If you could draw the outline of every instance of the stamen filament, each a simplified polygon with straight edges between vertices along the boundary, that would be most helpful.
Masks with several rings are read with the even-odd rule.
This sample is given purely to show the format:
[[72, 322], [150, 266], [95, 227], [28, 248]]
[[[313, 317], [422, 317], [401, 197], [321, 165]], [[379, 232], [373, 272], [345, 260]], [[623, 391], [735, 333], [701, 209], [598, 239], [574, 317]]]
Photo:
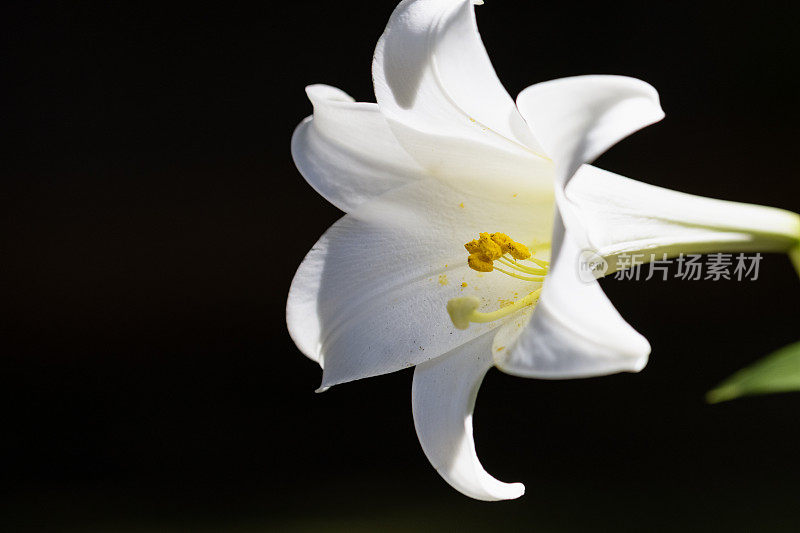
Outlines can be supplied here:
[[544, 268], [548, 268], [550, 264], [549, 261], [542, 260], [534, 258], [535, 257], [529, 257], [528, 260]]
[[528, 267], [510, 259], [504, 256], [497, 260], [519, 271], [531, 274], [538, 275], [546, 275], [548, 271], [547, 269], [540, 269]]
[[539, 251], [543, 251], [551, 249], [551, 242], [547, 241], [548, 242], [544, 242], [528, 244], [527, 247], [529, 250], [534, 252]]
[[541, 282], [545, 279], [543, 276], [529, 277], [523, 276], [503, 269], [496, 266], [494, 266], [494, 270], [496, 270], [512, 277], [525, 281], [537, 282]]
[[[478, 238], [463, 245], [469, 254], [467, 261], [469, 268], [480, 273], [497, 271], [519, 280], [527, 282], [543, 283], [549, 270], [549, 262], [533, 258], [531, 252], [527, 246], [511, 239], [508, 235], [499, 232], [493, 233], [481, 232]], [[528, 306], [535, 305], [539, 298], [542, 290], [541, 285], [521, 299], [492, 312], [484, 313], [477, 311], [481, 300], [471, 296], [450, 299], [447, 304], [447, 311], [456, 329], [468, 329], [470, 322], [485, 323], [502, 319]], [[531, 247], [536, 250], [550, 247], [546, 244], [536, 244]], [[519, 262], [530, 260], [538, 269]], [[502, 264], [505, 268], [499, 268], [495, 262]], [[462, 282], [462, 289], [468, 283]]]

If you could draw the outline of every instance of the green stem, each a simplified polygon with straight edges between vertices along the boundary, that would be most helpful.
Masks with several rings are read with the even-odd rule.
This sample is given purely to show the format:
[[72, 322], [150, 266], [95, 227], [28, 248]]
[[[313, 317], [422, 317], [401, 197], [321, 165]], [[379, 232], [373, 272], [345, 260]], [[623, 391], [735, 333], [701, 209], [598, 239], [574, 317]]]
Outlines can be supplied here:
[[[651, 218], [661, 222], [654, 227], [670, 228], [664, 235], [644, 240], [619, 244], [600, 251], [610, 265], [606, 275], [616, 272], [620, 255], [644, 254], [643, 263], [662, 258], [665, 253], [668, 259], [683, 254], [778, 252], [788, 254], [800, 277], [800, 214], [774, 208], [694, 197], [696, 212], [703, 213], [693, 221], [691, 212], [684, 221], [677, 217], [672, 220], [666, 217], [656, 215]], [[706, 230], [710, 240], [695, 240], [691, 230]]]
[[799, 244], [793, 248], [789, 251], [789, 256], [793, 264], [798, 276], [800, 276], [800, 244]]

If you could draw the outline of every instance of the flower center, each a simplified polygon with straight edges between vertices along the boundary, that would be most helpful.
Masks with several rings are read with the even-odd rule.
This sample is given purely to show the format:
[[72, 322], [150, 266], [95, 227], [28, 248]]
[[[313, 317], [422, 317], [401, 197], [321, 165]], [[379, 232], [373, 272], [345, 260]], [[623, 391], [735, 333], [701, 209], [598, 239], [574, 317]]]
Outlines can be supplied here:
[[[479, 272], [488, 272], [497, 271], [520, 280], [538, 283], [543, 283], [549, 268], [549, 262], [533, 258], [527, 246], [513, 240], [504, 233], [480, 233], [478, 238], [464, 245], [469, 254], [467, 262], [470, 268]], [[505, 317], [525, 307], [536, 303], [541, 293], [541, 286], [516, 302], [489, 313], [477, 312], [480, 302], [478, 298], [472, 297], [455, 298], [448, 301], [447, 310], [455, 327], [459, 329], [467, 329], [471, 322], [480, 323], [491, 322]], [[520, 262], [528, 260], [528, 264]]]

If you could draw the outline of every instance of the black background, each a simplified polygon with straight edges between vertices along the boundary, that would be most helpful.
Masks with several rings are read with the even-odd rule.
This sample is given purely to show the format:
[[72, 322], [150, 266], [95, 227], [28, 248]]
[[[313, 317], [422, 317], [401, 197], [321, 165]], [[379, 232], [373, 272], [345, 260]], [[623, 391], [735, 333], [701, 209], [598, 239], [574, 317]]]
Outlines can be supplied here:
[[[370, 65], [373, 48], [394, 6], [392, 1], [176, 3], [7, 3], [2, 21], [4, 85], [12, 91], [2, 104], [4, 186], [8, 186], [3, 259], [0, 390], [2, 410], [0, 513], [9, 530], [204, 531], [429, 529], [513, 527], [541, 531], [606, 530], [797, 530], [800, 396], [782, 395], [707, 406], [702, 394], [728, 374], [767, 352], [798, 339], [800, 287], [786, 257], [766, 255], [758, 282], [602, 282], [623, 315], [652, 342], [651, 362], [642, 373], [563, 382], [525, 380], [490, 371], [477, 401], [474, 436], [486, 470], [507, 481], [525, 481], [528, 493], [518, 501], [489, 504], [466, 499], [444, 483], [427, 462], [417, 443], [410, 411], [410, 371], [347, 384], [317, 396], [321, 371], [295, 349], [285, 329], [284, 304], [291, 277], [306, 251], [340, 213], [312, 190], [294, 168], [288, 149], [292, 130], [311, 110], [302, 88], [309, 83], [335, 84], [360, 100], [372, 100]], [[606, 169], [678, 190], [800, 211], [797, 148], [798, 40], [795, 16], [770, 4], [642, 3], [637, 7], [504, 0], [477, 7], [481, 33], [500, 77], [513, 96], [530, 83], [578, 73], [616, 73], [643, 78], [659, 90], [667, 118], [616, 146], [597, 163]]]

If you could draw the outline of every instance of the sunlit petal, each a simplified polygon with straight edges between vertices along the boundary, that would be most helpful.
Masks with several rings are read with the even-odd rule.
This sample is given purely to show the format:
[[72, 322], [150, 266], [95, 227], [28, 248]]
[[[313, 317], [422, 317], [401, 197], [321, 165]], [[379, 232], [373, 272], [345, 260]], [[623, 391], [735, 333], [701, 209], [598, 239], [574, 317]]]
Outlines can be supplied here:
[[582, 164], [590, 162], [626, 136], [665, 117], [656, 90], [648, 84], [640, 80], [623, 76], [591, 75], [565, 78], [539, 83], [529, 87], [520, 93], [517, 99], [518, 108], [530, 127], [544, 146], [546, 153], [556, 162], [556, 179], [564, 185]]
[[527, 242], [550, 238], [553, 197], [543, 196], [539, 204], [509, 195], [504, 199], [489, 199], [454, 190], [437, 180], [421, 180], [391, 191], [377, 199], [365, 203], [335, 224], [312, 249], [297, 272], [290, 291], [287, 314], [290, 333], [300, 349], [324, 367], [323, 385], [327, 386], [405, 368], [441, 355], [499, 325], [495, 323], [478, 325], [465, 331], [454, 328], [446, 310], [448, 300], [462, 296], [476, 296], [487, 309], [498, 308], [500, 298], [509, 298], [515, 293], [525, 294], [529, 283], [503, 275], [485, 275], [468, 269], [463, 245], [482, 231], [501, 229]]
[[585, 246], [606, 257], [611, 263], [609, 273], [615, 271], [615, 259], [618, 254], [646, 252], [645, 261], [652, 255], [661, 259], [664, 253], [671, 257], [681, 253], [695, 253], [737, 251], [769, 251], [786, 252], [800, 237], [800, 217], [795, 213], [775, 208], [707, 198], [670, 190], [637, 181], [585, 164], [577, 172], [566, 188], [566, 199], [580, 215], [586, 239]]
[[472, 0], [406, 0], [399, 5], [393, 14], [376, 48], [373, 64], [373, 75], [376, 97], [382, 113], [386, 116], [398, 139], [415, 159], [436, 174], [480, 176], [484, 178], [524, 176], [531, 173], [531, 166], [546, 165], [548, 161], [541, 157], [541, 149], [496, 75], [478, 34]]
[[487, 370], [493, 365], [491, 354], [491, 332], [466, 344], [437, 359], [418, 365], [415, 370], [412, 391], [412, 401], [414, 420], [417, 434], [425, 454], [440, 475], [452, 486], [467, 496], [482, 500], [498, 500], [518, 498], [525, 492], [522, 483], [504, 483], [497, 480], [484, 470], [477, 456], [473, 436], [472, 414], [479, 387]]
[[648, 342], [619, 315], [594, 278], [582, 279], [579, 275], [580, 255], [587, 240], [586, 224], [576, 206], [566, 199], [564, 188], [577, 170], [629, 134], [663, 117], [656, 91], [649, 85], [639, 80], [616, 76], [582, 76], [541, 83], [530, 87], [519, 95], [517, 102], [521, 112], [554, 161], [557, 186], [555, 192], [559, 215], [553, 237], [553, 262], [539, 302], [528, 321], [510, 321], [497, 333], [495, 355], [498, 366], [506, 372], [524, 376], [550, 378], [586, 377], [624, 371], [639, 371], [646, 363], [650, 348]]
[[375, 104], [354, 102], [351, 97], [338, 89], [323, 85], [311, 85], [305, 89], [314, 107], [314, 114], [299, 125], [292, 138], [292, 153], [296, 166], [312, 187], [330, 202], [345, 212], [349, 212], [366, 200], [421, 177], [424, 171], [406, 152], [399, 144]]
[[567, 231], [562, 237], [559, 255], [548, 277], [540, 300], [527, 323], [521, 319], [508, 321], [497, 335], [494, 342], [495, 361], [502, 371], [521, 376], [554, 379], [596, 376], [625, 371], [637, 372], [645, 366], [650, 350], [649, 343], [622, 318], [608, 299], [594, 278], [582, 279], [578, 270], [580, 250]]

